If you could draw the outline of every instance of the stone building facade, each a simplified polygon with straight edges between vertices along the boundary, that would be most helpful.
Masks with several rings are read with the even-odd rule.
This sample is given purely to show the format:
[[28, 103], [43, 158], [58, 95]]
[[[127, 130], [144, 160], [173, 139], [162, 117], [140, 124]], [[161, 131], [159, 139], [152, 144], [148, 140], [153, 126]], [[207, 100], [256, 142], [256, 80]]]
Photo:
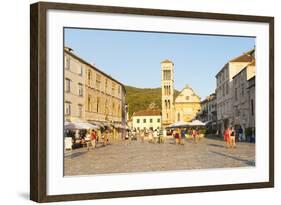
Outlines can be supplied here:
[[209, 96], [208, 105], [208, 121], [214, 129], [216, 127], [217, 121], [217, 107], [216, 94], [214, 93]]
[[200, 102], [201, 106], [201, 108], [199, 112], [198, 113], [198, 119], [203, 122], [207, 122], [208, 120], [208, 100], [206, 97], [204, 100]]
[[86, 120], [91, 121], [98, 121], [100, 122], [107, 121], [115, 123], [122, 123], [122, 118], [125, 113], [122, 113], [125, 107], [124, 101], [125, 99], [125, 89], [123, 85], [118, 82], [94, 67], [86, 66], [86, 71], [87, 75], [86, 80], [86, 92], [87, 94], [85, 100], [85, 116]]
[[84, 120], [85, 118], [85, 67], [86, 65], [74, 56], [68, 54], [72, 52], [70, 48], [65, 48], [64, 51], [64, 87], [64, 106], [65, 120], [74, 120], [79, 119]]
[[231, 126], [234, 124], [233, 99], [233, 95], [234, 97], [233, 88], [233, 77], [237, 74], [254, 60], [254, 55], [255, 49], [253, 49], [233, 59], [226, 63], [222, 69], [217, 73], [216, 78], [216, 86], [217, 110], [218, 130], [219, 134], [222, 134], [224, 129], [227, 127]]
[[217, 94], [213, 93], [212, 94], [208, 96], [202, 101], [201, 102], [201, 109], [199, 113], [198, 114], [198, 119], [202, 121], [203, 122], [207, 123], [207, 127], [209, 127], [213, 129], [216, 129], [217, 119], [217, 108], [216, 95]]
[[236, 130], [237, 129], [242, 128], [243, 132], [244, 133], [245, 133], [245, 129], [249, 127], [255, 127], [254, 124], [254, 112], [255, 92], [254, 88], [255, 82], [254, 84], [253, 80], [249, 82], [250, 79], [254, 79], [256, 72], [255, 66], [255, 62], [254, 60], [233, 77], [233, 95], [234, 93], [233, 100], [233, 124]]
[[[73, 53], [69, 48], [64, 48], [65, 62], [65, 114], [66, 118], [71, 118], [75, 117], [90, 122], [96, 122], [103, 123], [108, 126], [121, 125], [125, 126], [127, 113], [126, 112], [125, 98], [126, 92], [124, 85], [99, 69], [95, 66], [90, 64]], [[69, 105], [69, 103], [71, 111], [69, 116], [67, 113]]]
[[254, 76], [248, 80], [248, 86], [247, 91], [249, 99], [248, 101], [249, 105], [249, 109], [248, 126], [250, 128], [255, 128], [255, 115], [256, 111], [255, 109], [256, 105], [255, 94], [256, 94], [255, 87], [255, 76]]

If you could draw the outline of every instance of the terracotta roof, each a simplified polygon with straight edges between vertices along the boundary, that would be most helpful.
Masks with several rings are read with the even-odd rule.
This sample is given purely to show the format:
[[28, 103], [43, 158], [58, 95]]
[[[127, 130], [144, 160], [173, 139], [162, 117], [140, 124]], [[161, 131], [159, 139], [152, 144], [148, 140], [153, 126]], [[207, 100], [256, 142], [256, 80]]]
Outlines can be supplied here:
[[173, 65], [173, 62], [167, 59], [166, 59], [160, 63], [172, 63]]
[[223, 67], [216, 75], [216, 77], [221, 73], [230, 62], [250, 62], [250, 63], [255, 60], [255, 57], [253, 57], [253, 53], [255, 52], [255, 48], [254, 48], [249, 51], [239, 56], [234, 58], [226, 63]]
[[249, 65], [250, 66], [255, 66], [256, 64], [255, 58]]
[[244, 53], [241, 55], [229, 61], [230, 62], [252, 62], [254, 59], [255, 58], [251, 55], [254, 51], [254, 49], [253, 49], [249, 51], [245, 53]]
[[138, 111], [134, 113], [133, 112], [133, 116], [157, 116], [161, 115], [161, 111], [159, 110], [140, 110], [142, 111]]

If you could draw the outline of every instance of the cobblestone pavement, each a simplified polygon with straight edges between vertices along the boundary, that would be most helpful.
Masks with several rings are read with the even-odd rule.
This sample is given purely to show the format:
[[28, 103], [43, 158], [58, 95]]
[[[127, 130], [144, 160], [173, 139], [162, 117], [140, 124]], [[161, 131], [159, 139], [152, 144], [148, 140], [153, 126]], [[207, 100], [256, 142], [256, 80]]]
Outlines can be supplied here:
[[134, 172], [157, 171], [180, 170], [196, 169], [221, 168], [255, 166], [255, 144], [245, 143], [246, 142], [237, 143], [237, 149], [227, 149], [225, 146], [225, 142], [215, 138], [203, 138], [197, 143], [193, 143], [192, 139], [187, 139], [184, 145], [176, 145], [172, 139], [166, 140], [164, 144], [155, 144], [147, 142], [142, 143], [138, 141], [133, 141], [127, 145], [123, 142], [113, 142], [109, 145], [104, 147], [99, 144], [95, 150], [88, 151], [84, 148], [77, 149], [65, 152], [64, 163], [64, 175], [87, 175], [113, 173], [125, 173]]

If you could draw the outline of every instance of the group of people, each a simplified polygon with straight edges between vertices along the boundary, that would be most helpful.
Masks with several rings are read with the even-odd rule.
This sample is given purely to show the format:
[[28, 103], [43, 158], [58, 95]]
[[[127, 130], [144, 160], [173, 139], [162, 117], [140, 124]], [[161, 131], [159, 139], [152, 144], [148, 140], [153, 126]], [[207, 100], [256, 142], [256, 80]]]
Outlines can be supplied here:
[[[134, 129], [132, 130], [128, 130], [125, 137], [125, 143], [126, 145], [130, 144], [131, 140], [140, 140], [140, 142], [144, 143], [145, 139], [146, 138], [147, 138], [149, 143], [152, 143], [157, 144], [155, 143], [163, 144], [167, 136], [167, 132], [170, 132], [165, 129], [140, 129]], [[184, 145], [187, 136], [188, 134], [192, 140], [193, 138], [194, 143], [197, 143], [200, 137], [200, 132], [199, 128], [188, 129], [184, 128], [176, 128], [171, 131], [172, 136], [175, 141], [175, 144]]]
[[226, 142], [226, 147], [229, 148], [236, 148], [235, 130], [234, 127], [228, 128], [230, 127], [227, 127], [224, 132], [224, 139]]
[[166, 136], [166, 130], [154, 129], [147, 129], [149, 130], [143, 129], [133, 129], [132, 131], [130, 130], [127, 131], [125, 138], [126, 144], [129, 144], [131, 140], [140, 140], [140, 142], [144, 143], [146, 137], [148, 138], [148, 142], [153, 143], [164, 143], [164, 136]]
[[[156, 143], [160, 143], [160, 144], [164, 143], [164, 134], [166, 137], [166, 130], [155, 129], [153, 132], [153, 130], [149, 130], [148, 132], [148, 136], [149, 142], [156, 144]], [[144, 136], [145, 134], [146, 133], [141, 134]]]
[[103, 132], [103, 136], [101, 136], [101, 133], [96, 132], [98, 131], [92, 130], [88, 130], [86, 135], [85, 140], [87, 147], [88, 152], [90, 149], [90, 145], [92, 148], [92, 150], [96, 148], [98, 141], [99, 143], [100, 138], [104, 138], [103, 139], [102, 143], [104, 147], [105, 146], [108, 144], [109, 138], [109, 131], [107, 130], [105, 130], [104, 134]]
[[182, 145], [184, 145], [187, 134], [189, 134], [190, 138], [192, 138], [194, 143], [197, 143], [199, 139], [200, 133], [198, 128], [190, 129], [181, 129], [179, 128], [175, 130], [174, 129], [172, 134], [175, 139], [175, 144]]

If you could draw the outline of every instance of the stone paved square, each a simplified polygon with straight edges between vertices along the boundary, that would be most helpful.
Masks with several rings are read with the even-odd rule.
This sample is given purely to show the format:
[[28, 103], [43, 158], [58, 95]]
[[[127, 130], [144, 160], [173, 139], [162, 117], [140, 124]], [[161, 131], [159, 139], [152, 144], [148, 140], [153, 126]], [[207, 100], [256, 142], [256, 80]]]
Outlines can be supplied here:
[[218, 138], [203, 138], [198, 143], [194, 143], [191, 139], [186, 139], [184, 145], [176, 145], [173, 139], [167, 139], [164, 144], [155, 144], [147, 142], [133, 141], [130, 144], [126, 145], [124, 141], [115, 142], [111, 142], [108, 146], [104, 147], [100, 144], [98, 144], [97, 149], [88, 151], [84, 148], [77, 149], [70, 151], [66, 151], [64, 158], [64, 176], [77, 175], [92, 175], [99, 174], [124, 173], [158, 171], [184, 170], [199, 169], [225, 168], [242, 167], [251, 167], [255, 166], [255, 144], [251, 143], [241, 142], [237, 142], [237, 148], [233, 149], [226, 149], [224, 141]]

